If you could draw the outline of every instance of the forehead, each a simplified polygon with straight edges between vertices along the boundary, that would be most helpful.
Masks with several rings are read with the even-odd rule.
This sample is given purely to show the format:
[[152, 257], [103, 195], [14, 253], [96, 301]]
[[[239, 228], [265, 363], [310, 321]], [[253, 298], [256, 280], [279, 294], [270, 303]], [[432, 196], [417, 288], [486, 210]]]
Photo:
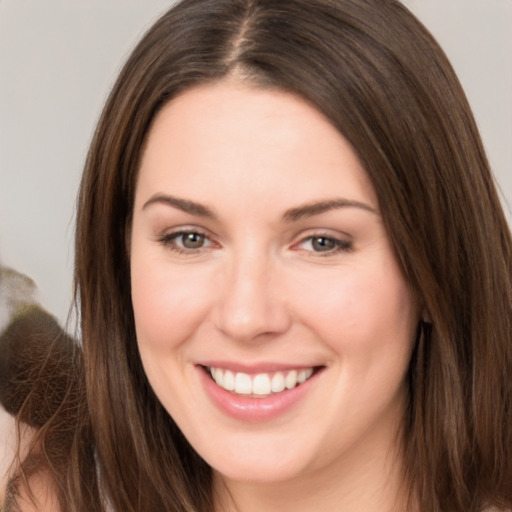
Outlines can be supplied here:
[[171, 192], [177, 194], [206, 196], [192, 199], [205, 200], [209, 194], [222, 189], [226, 197], [239, 198], [241, 202], [260, 196], [295, 199], [299, 202], [319, 199], [315, 196], [351, 194], [351, 199], [368, 201], [376, 209], [377, 201], [371, 182], [350, 145], [321, 112], [296, 95], [278, 90], [258, 88], [241, 83], [221, 82], [214, 84], [203, 85], [187, 90], [164, 106], [157, 116], [151, 128], [142, 158], [137, 193]]

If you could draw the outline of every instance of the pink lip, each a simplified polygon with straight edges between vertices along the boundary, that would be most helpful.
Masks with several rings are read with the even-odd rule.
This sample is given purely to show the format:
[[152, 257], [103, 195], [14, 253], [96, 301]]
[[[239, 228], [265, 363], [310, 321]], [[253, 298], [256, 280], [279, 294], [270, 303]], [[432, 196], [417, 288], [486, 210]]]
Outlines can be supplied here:
[[197, 366], [200, 378], [207, 394], [215, 405], [224, 413], [238, 420], [249, 422], [259, 422], [271, 420], [286, 412], [304, 397], [315, 383], [318, 376], [321, 372], [317, 372], [309, 379], [305, 382], [290, 390], [286, 390], [277, 394], [262, 398], [254, 398], [246, 396], [237, 395], [225, 390], [216, 384], [207, 374], [202, 366]]
[[221, 368], [224, 370], [230, 370], [234, 372], [241, 372], [253, 375], [259, 373], [270, 373], [280, 371], [284, 371], [305, 369], [317, 366], [318, 365], [309, 365], [299, 364], [295, 365], [291, 364], [271, 363], [262, 363], [247, 365], [249, 364], [226, 362], [228, 361], [202, 361], [199, 365], [216, 368]]

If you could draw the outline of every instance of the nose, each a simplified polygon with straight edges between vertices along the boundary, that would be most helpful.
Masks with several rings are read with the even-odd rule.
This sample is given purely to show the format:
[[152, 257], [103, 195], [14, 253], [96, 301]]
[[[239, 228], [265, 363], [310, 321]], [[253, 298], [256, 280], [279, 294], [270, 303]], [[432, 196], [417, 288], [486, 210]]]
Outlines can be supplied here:
[[249, 341], [272, 337], [283, 333], [290, 327], [291, 317], [278, 269], [268, 260], [259, 257], [241, 256], [230, 262], [229, 267], [222, 275], [218, 298], [216, 304], [215, 320], [218, 328], [223, 334], [237, 341]]

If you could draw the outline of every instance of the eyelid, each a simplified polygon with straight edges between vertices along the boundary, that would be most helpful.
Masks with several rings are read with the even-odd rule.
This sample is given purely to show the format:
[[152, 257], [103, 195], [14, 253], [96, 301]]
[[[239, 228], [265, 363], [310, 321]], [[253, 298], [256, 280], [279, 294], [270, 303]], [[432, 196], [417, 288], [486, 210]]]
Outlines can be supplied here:
[[[353, 243], [353, 239], [349, 234], [339, 232], [333, 233], [333, 231], [324, 229], [318, 230], [307, 230], [307, 232], [302, 232], [291, 245], [292, 249], [306, 252], [318, 256], [331, 256], [339, 253], [352, 251], [354, 248]], [[323, 251], [315, 251], [312, 249], [304, 249], [299, 246], [309, 241], [311, 242], [315, 239], [324, 238], [332, 240], [336, 243], [334, 249]]]
[[[203, 228], [191, 225], [185, 225], [162, 231], [161, 233], [156, 236], [156, 241], [163, 245], [165, 247], [178, 253], [185, 254], [199, 254], [205, 250], [219, 245], [214, 239], [213, 235]], [[195, 249], [183, 247], [177, 244], [174, 240], [185, 234], [197, 234], [203, 236], [210, 244]]]

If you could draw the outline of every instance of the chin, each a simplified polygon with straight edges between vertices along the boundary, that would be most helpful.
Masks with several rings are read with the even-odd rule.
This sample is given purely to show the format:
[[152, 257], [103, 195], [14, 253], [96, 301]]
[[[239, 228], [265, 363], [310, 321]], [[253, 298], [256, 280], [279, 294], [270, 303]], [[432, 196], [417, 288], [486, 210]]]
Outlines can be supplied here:
[[213, 470], [223, 478], [234, 481], [256, 484], [266, 484], [279, 483], [292, 480], [299, 476], [301, 472], [297, 466], [292, 464], [279, 465], [267, 463], [261, 464], [256, 464], [248, 465], [247, 463], [239, 464], [219, 464], [218, 467], [213, 467]]
[[219, 476], [231, 480], [250, 483], [277, 483], [292, 480], [309, 470], [314, 464], [315, 453], [319, 453], [317, 449], [306, 449], [303, 442], [298, 446], [290, 442], [290, 434], [287, 434], [287, 441], [272, 439], [252, 439], [223, 443], [219, 440], [214, 451], [209, 447], [198, 452]]

